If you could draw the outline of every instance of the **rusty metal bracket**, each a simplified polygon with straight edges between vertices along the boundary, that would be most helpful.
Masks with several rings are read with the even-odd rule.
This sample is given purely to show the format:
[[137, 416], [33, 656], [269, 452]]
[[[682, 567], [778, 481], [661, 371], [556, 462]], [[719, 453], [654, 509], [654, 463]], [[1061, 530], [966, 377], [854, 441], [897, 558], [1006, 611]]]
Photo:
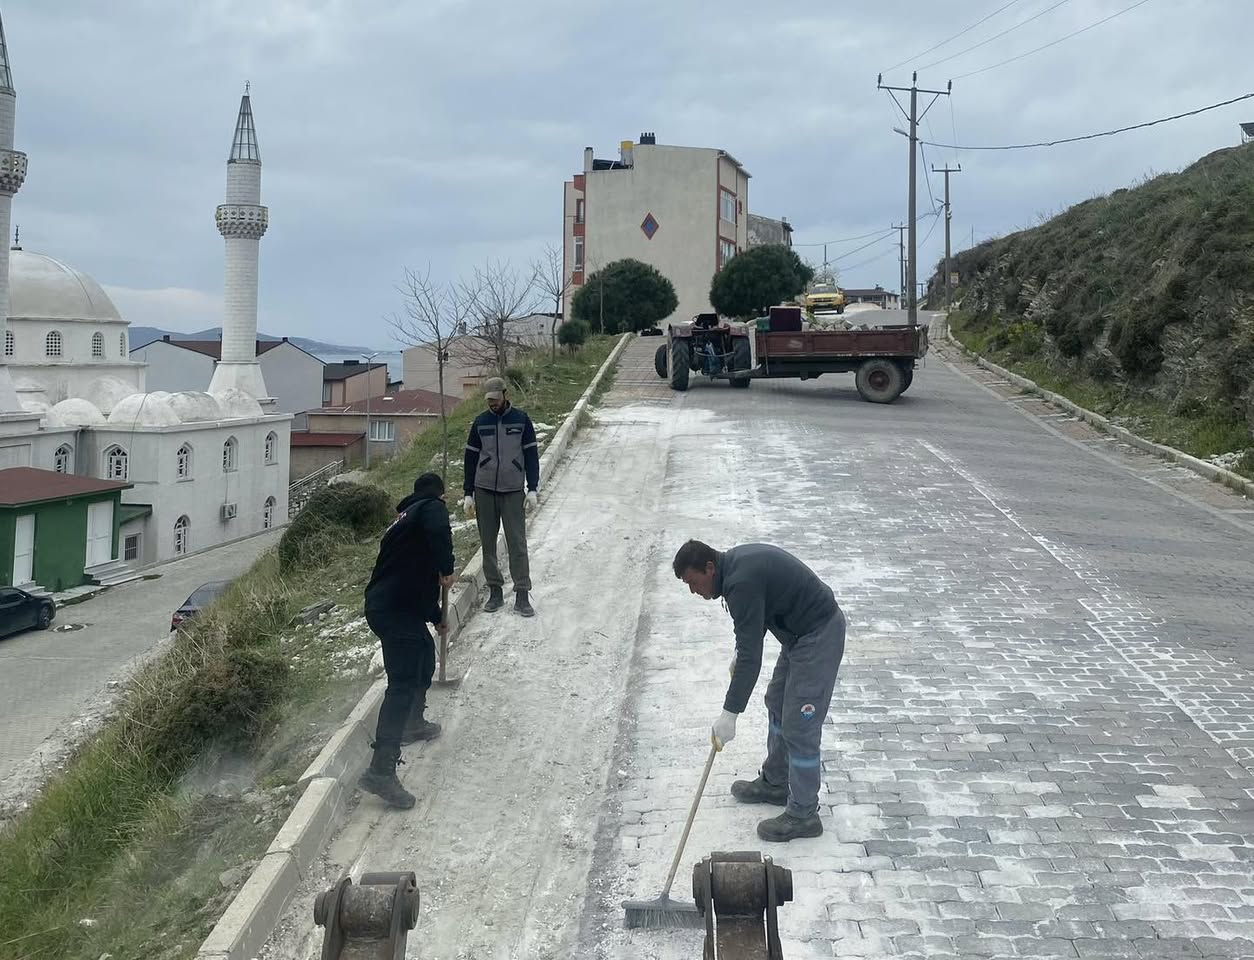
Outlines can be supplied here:
[[764, 857], [758, 851], [714, 852], [693, 867], [693, 893], [698, 912], [704, 917], [706, 930], [703, 954], [704, 960], [784, 960], [778, 930], [777, 907], [793, 899], [792, 875], [789, 869], [775, 865], [771, 857]]
[[314, 920], [317, 925], [325, 928], [321, 960], [404, 960], [408, 932], [416, 926], [419, 910], [419, 896], [414, 872], [381, 872], [364, 874], [356, 887], [350, 877], [344, 877], [333, 887], [319, 894], [314, 905]]

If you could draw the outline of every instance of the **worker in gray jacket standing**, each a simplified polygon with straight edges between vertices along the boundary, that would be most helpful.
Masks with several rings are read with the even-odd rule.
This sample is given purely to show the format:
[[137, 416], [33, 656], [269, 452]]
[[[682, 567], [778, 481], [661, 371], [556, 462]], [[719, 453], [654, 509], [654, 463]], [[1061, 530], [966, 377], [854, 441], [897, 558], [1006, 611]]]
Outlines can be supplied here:
[[690, 540], [679, 549], [673, 561], [674, 574], [703, 599], [722, 599], [734, 622], [736, 647], [731, 680], [722, 711], [711, 732], [712, 745], [719, 751], [735, 737], [736, 717], [745, 710], [761, 670], [764, 634], [769, 629], [782, 646], [765, 698], [768, 716], [767, 756], [755, 781], [735, 781], [730, 789], [735, 798], [745, 803], [766, 803], [786, 807], [782, 815], [760, 822], [756, 832], [766, 842], [818, 836], [823, 832], [817, 799], [821, 776], [821, 735], [844, 650], [846, 622], [831, 590], [806, 565], [786, 551], [767, 544], [744, 544], [720, 553], [701, 541]]
[[485, 578], [490, 595], [483, 608], [487, 613], [503, 607], [503, 578], [497, 561], [497, 542], [500, 529], [504, 526], [511, 577], [516, 598], [514, 610], [524, 617], [535, 616], [528, 595], [531, 588], [526, 532], [525, 513], [534, 509], [538, 502], [539, 466], [538, 444], [533, 423], [527, 413], [510, 405], [504, 380], [494, 377], [485, 383], [485, 397], [488, 407], [471, 425], [464, 461], [464, 508], [466, 516], [476, 516], [481, 545]]

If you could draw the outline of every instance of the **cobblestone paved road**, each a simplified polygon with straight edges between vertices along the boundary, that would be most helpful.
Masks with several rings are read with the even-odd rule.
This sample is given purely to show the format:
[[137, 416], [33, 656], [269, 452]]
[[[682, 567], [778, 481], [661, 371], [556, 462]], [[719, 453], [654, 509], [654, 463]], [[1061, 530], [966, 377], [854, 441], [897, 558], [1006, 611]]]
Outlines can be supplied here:
[[933, 355], [904, 398], [886, 407], [859, 402], [849, 377], [755, 385], [746, 392], [700, 383], [682, 398], [668, 397], [642, 367], [622, 372], [611, 401], [667, 404], [677, 422], [663, 450], [667, 463], [633, 671], [631, 700], [592, 872], [594, 900], [582, 923], [583, 955], [624, 958], [696, 956], [698, 934], [622, 930], [621, 899], [656, 896], [668, 867], [725, 688], [732, 627], [719, 605], [692, 598], [668, 569], [675, 547], [692, 535], [722, 546], [758, 539], [785, 545], [806, 559], [833, 586], [849, 618], [848, 650], [824, 740], [823, 837], [772, 848], [756, 839], [754, 824], [773, 809], [736, 806], [727, 795], [731, 779], [753, 776], [766, 740], [761, 680], [735, 740], [717, 761], [676, 889], [687, 890], [688, 866], [713, 850], [763, 849], [794, 870], [796, 899], [780, 912], [788, 957], [1254, 957], [1254, 703], [1249, 503], [1147, 458], [1134, 456], [1043, 409], [1020, 415], [1027, 404], [988, 375], [952, 368]]

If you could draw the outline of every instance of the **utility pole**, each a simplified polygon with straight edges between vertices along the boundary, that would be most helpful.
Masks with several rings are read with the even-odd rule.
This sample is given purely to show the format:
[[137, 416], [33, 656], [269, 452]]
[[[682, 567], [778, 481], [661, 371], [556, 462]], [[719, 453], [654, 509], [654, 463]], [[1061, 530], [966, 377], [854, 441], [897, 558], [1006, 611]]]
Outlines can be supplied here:
[[938, 170], [933, 164], [932, 171], [944, 173], [945, 242], [945, 299], [946, 313], [950, 311], [952, 294], [951, 285], [951, 242], [950, 238], [951, 220], [950, 185], [950, 173], [961, 172], [960, 162], [955, 168], [951, 168], [946, 165]]
[[909, 301], [906, 292], [906, 270], [905, 247], [905, 236], [906, 224], [900, 225], [894, 225], [891, 229], [896, 229], [899, 233], [899, 285], [900, 299], [903, 304]]
[[[917, 297], [916, 290], [917, 258], [916, 174], [917, 153], [917, 125], [940, 96], [951, 94], [952, 80], [945, 91], [921, 90], [917, 87], [917, 71], [912, 74], [912, 84], [910, 88], [886, 86], [882, 83], [882, 73], [877, 78], [877, 88], [889, 91], [898, 107], [909, 120], [909, 131], [907, 135], [909, 142], [909, 199], [908, 208], [909, 252], [907, 288], [910, 297], [908, 325], [917, 326]], [[910, 92], [910, 109], [907, 115], [893, 92]], [[933, 98], [921, 115], [918, 111], [918, 93], [932, 94]]]

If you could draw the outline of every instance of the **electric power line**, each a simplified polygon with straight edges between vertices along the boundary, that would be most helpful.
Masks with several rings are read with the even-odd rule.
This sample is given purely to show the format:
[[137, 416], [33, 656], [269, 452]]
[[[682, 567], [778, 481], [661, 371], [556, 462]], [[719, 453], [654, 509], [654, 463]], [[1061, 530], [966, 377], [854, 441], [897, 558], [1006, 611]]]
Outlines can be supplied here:
[[1059, 0], [1056, 3], [1044, 10], [983, 41], [956, 53], [920, 67], [919, 70], [925, 70], [947, 62], [986, 45], [1047, 14], [1071, 0]]
[[953, 79], [957, 80], [965, 79], [1020, 60], [1056, 45], [1090, 30], [1133, 10], [1150, 0], [1137, 0], [1139, 1], [1113, 14], [1051, 42], [1038, 47], [1016, 56], [962, 75]]
[[[926, 152], [923, 148], [923, 142], [920, 140], [920, 153], [925, 175], [925, 180], [932, 207], [935, 209], [937, 205], [930, 178], [930, 166], [927, 161]], [[933, 135], [930, 121], [926, 121], [929, 135]]]
[[1167, 117], [1101, 132], [1049, 141], [1021, 144], [986, 146], [972, 146], [938, 143], [931, 141], [919, 141], [942, 149], [952, 149], [956, 151], [1003, 151], [1054, 146], [1111, 136], [1193, 116], [1249, 99], [1254, 98], [1254, 93], [1248, 93], [1228, 100]]
[[794, 243], [793, 247], [813, 247], [829, 245], [834, 245], [847, 242], [852, 242], [874, 236], [878, 236], [882, 231], [873, 232], [853, 237], [846, 238], [821, 242], [801, 243]]
[[842, 255], [828, 260], [827, 263], [836, 263], [863, 250], [875, 245], [888, 239], [895, 230], [890, 229], [887, 233], [880, 235], [878, 238], [851, 250]]
[[921, 58], [971, 31], [1004, 10], [1021, 0], [1010, 0], [1010, 1], [956, 34], [918, 54], [888, 68], [883, 72], [888, 72], [916, 60]]

